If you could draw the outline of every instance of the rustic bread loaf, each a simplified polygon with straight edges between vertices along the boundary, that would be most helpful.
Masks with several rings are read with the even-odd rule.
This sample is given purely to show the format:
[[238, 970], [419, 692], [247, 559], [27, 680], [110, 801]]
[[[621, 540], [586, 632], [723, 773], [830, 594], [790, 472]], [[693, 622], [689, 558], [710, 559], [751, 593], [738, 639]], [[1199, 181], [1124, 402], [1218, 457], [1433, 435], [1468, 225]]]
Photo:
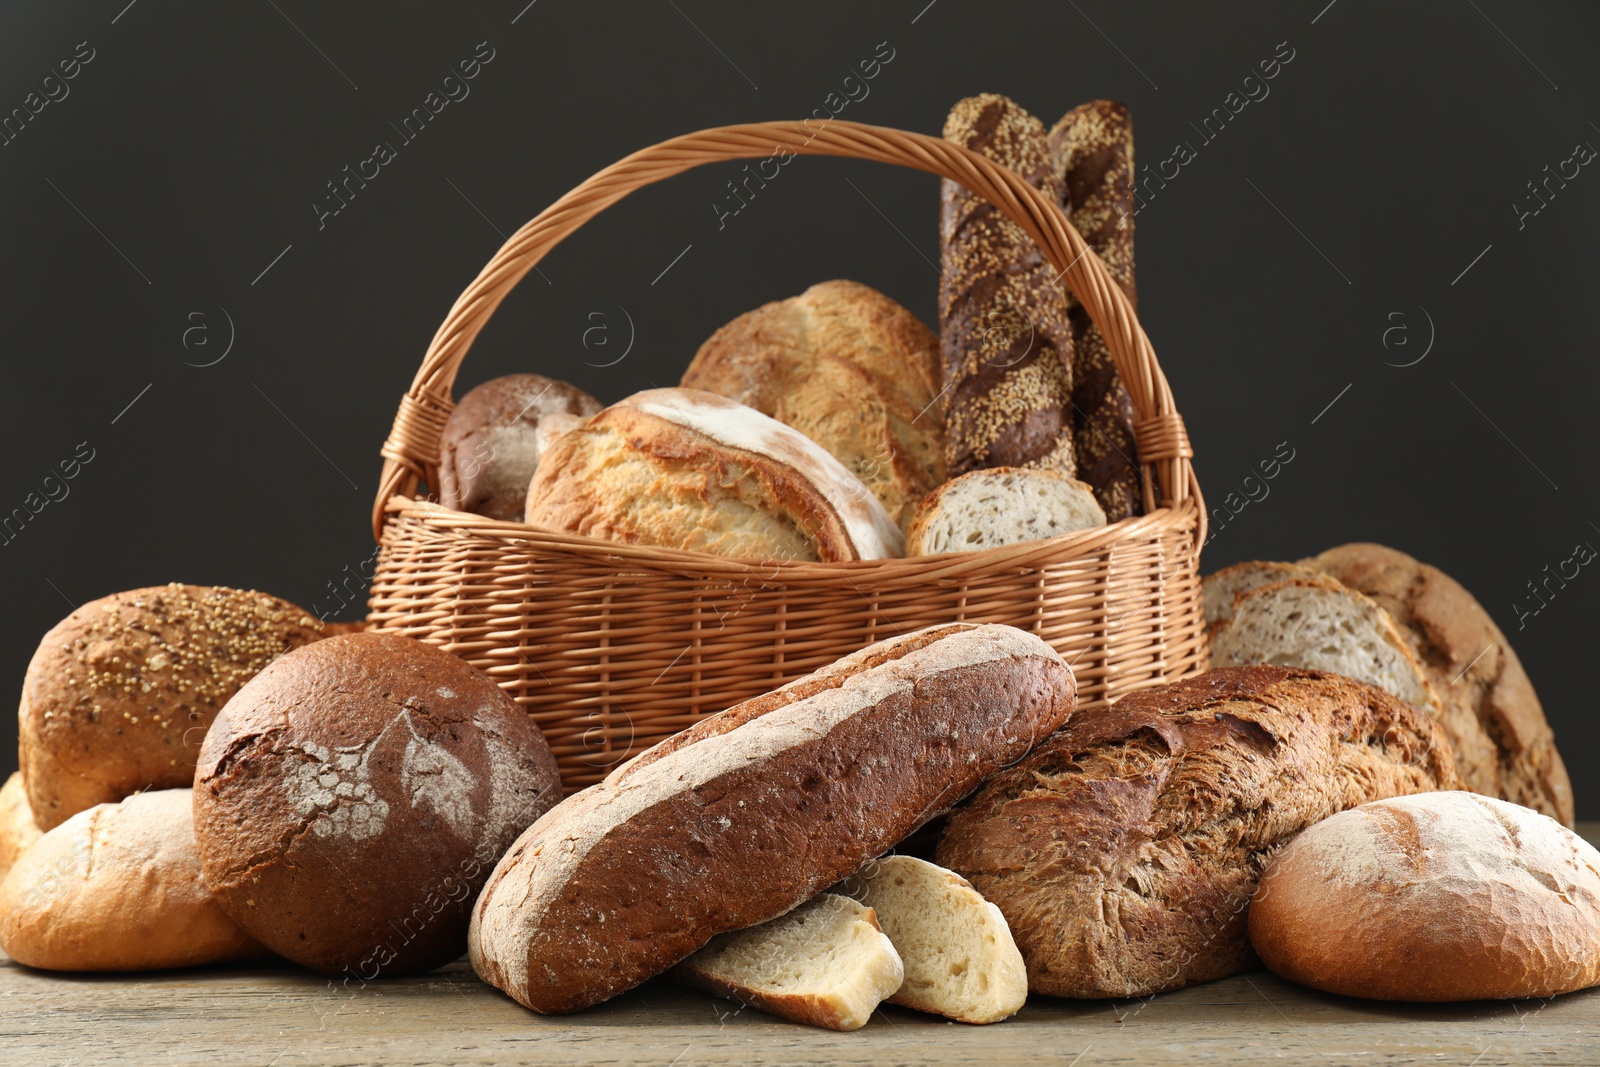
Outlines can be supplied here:
[[914, 315], [882, 293], [856, 282], [838, 280], [816, 284], [797, 297], [766, 304], [726, 324], [701, 346], [680, 384], [722, 395], [771, 416], [822, 445], [869, 488], [904, 530], [919, 500], [946, 477], [940, 398], [938, 339]]
[[535, 526], [614, 540], [746, 558], [830, 561], [900, 556], [904, 540], [898, 526], [868, 489], [824, 448], [774, 419], [725, 398], [701, 390], [657, 389], [634, 394], [557, 439], [529, 487], [526, 521]]
[[540, 426], [551, 415], [589, 416], [601, 410], [601, 403], [575, 386], [537, 374], [526, 373], [494, 378], [470, 390], [452, 411], [440, 436], [439, 497], [444, 506], [496, 519], [516, 521], [523, 517], [527, 490], [541, 455]]
[[1473, 791], [1512, 801], [1548, 815], [1570, 826], [1574, 818], [1571, 782], [1534, 689], [1506, 636], [1467, 590], [1448, 575], [1401, 552], [1380, 545], [1359, 543], [1340, 546], [1304, 561], [1375, 600], [1387, 610], [1430, 675], [1444, 705], [1441, 724], [1450, 738], [1463, 784]]
[[1524, 807], [1468, 792], [1438, 792], [1379, 801], [1334, 815], [1302, 832], [1270, 861], [1249, 909], [1250, 940], [1263, 962], [1282, 977], [1332, 993], [1387, 1000], [1438, 1001], [1548, 997], [1600, 984], [1600, 852], [1554, 820]]
[[1274, 667], [1221, 668], [1178, 683], [1132, 693], [1111, 706], [1084, 711], [1019, 763], [996, 775], [950, 818], [937, 861], [963, 875], [1004, 914], [1027, 966], [1032, 992], [1082, 998], [1141, 996], [1223, 977], [1250, 965], [1244, 915], [1267, 857], [1297, 833], [1335, 812], [1386, 796], [1457, 787], [1449, 752], [1429, 717], [1376, 687], [1321, 672]]
[[1323, 574], [1314, 568], [1300, 564], [1272, 561], [1245, 561], [1225, 567], [1205, 577], [1202, 584], [1203, 619], [1208, 633], [1213, 632], [1219, 625], [1232, 620], [1234, 602], [1236, 598], [1268, 585], [1294, 578], [1316, 579]]
[[11, 775], [0, 789], [0, 879], [4, 876], [20, 855], [41, 836], [42, 831], [38, 827], [29, 804], [20, 771]]
[[1070, 715], [1076, 696], [1071, 670], [1045, 641], [1012, 627], [954, 623], [871, 645], [819, 672], [715, 716], [619, 768], [601, 783], [568, 798], [530, 828], [500, 862], [473, 910], [469, 948], [477, 974], [532, 1009], [545, 1013], [574, 1011], [600, 1002], [672, 966], [721, 933], [768, 921], [852, 873], [1026, 751]]
[[77, 608], [45, 636], [27, 669], [19, 711], [19, 759], [32, 810], [41, 828], [47, 829], [98, 803], [113, 802], [141, 789], [190, 786], [201, 741], [216, 712], [245, 682], [284, 653], [322, 638], [322, 626], [311, 614], [290, 603], [258, 592], [176, 584], [117, 593]]
[[866, 1023], [880, 1002], [900, 987], [904, 974], [900, 957], [876, 920], [873, 909], [845, 896], [823, 893], [779, 917], [750, 928], [721, 934], [674, 968], [673, 975], [684, 983], [797, 1022], [843, 1031], [857, 1030]]
[[1089, 486], [1054, 470], [1002, 467], [968, 472], [939, 486], [921, 502], [907, 537], [906, 556], [953, 552], [973, 551], [1046, 538], [1106, 524], [1106, 517]]
[[889, 998], [892, 1003], [974, 1024], [996, 1023], [1018, 1012], [1027, 1000], [1028, 984], [1024, 962], [1002, 914], [958, 874], [921, 859], [899, 855], [880, 858], [843, 883], [840, 889], [870, 907], [903, 960], [905, 980]]
[[[1077, 471], [1072, 424], [1073, 352], [1066, 291], [1056, 272], [1033, 241], [995, 206], [947, 178], [941, 182], [941, 272], [939, 314], [946, 409], [946, 455], [951, 476], [986, 467], [1029, 466], [1053, 469], [1073, 477]], [[947, 116], [943, 137], [1010, 168], [1051, 197], [1060, 197], [1060, 177], [1051, 160], [1043, 124], [1004, 96], [984, 94], [959, 101]]]
[[274, 951], [313, 969], [362, 981], [430, 969], [461, 955], [472, 899], [505, 848], [561, 795], [556, 767], [538, 728], [504, 691], [466, 662], [421, 642], [390, 634], [368, 633], [330, 638], [285, 656], [246, 685], [226, 706], [206, 738], [195, 780], [195, 827], [206, 880], [227, 915]]
[[[1068, 112], [1050, 131], [1049, 147], [1060, 182], [1059, 198], [1071, 221], [1134, 307], [1138, 307], [1134, 273], [1134, 148], [1131, 118], [1125, 105], [1104, 99], [1091, 101]], [[1103, 337], [1081, 304], [1067, 291], [1073, 346], [1073, 375], [1071, 405], [1079, 477], [1092, 486], [1110, 522], [1141, 513], [1142, 495], [1133, 428], [1134, 412], [1130, 396]]]
[[227, 918], [203, 883], [195, 843], [190, 789], [172, 789], [136, 794], [114, 804], [101, 804], [79, 813], [45, 834], [18, 860], [0, 884], [0, 946], [16, 961], [42, 969], [72, 971], [124, 971], [181, 967], [263, 956], [266, 952]]

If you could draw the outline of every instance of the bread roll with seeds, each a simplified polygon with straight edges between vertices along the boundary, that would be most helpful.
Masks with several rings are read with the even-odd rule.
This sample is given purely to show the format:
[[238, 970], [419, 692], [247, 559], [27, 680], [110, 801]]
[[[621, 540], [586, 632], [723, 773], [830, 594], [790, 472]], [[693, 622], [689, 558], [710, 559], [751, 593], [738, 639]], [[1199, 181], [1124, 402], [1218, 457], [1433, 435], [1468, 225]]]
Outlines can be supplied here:
[[[1063, 210], [1133, 306], [1137, 307], [1133, 250], [1134, 168], [1132, 123], [1126, 106], [1112, 100], [1095, 100], [1071, 110], [1051, 130], [1049, 142]], [[1072, 413], [1079, 477], [1092, 486], [1110, 522], [1142, 513], [1142, 492], [1133, 431], [1133, 404], [1104, 339], [1081, 304], [1068, 292], [1073, 349]]]
[[19, 758], [30, 804], [40, 827], [47, 830], [95, 804], [113, 802], [140, 790], [189, 786], [205, 731], [222, 706], [245, 683], [282, 654], [323, 637], [322, 623], [298, 606], [262, 593], [174, 583], [115, 594], [79, 607], [45, 636], [27, 668], [19, 712]]
[[41, 836], [42, 832], [37, 825], [27, 798], [24, 784], [19, 771], [11, 775], [0, 789], [0, 879], [4, 877], [20, 855]]
[[[951, 477], [977, 469], [1002, 466], [1042, 467], [1075, 476], [1077, 469], [1070, 405], [1073, 387], [1073, 351], [1066, 290], [1036, 244], [998, 208], [948, 178], [941, 183], [941, 273], [939, 313], [946, 411], [946, 456]], [[1011, 169], [1054, 198], [1061, 196], [1059, 176], [1051, 161], [1044, 125], [1013, 101], [992, 93], [957, 102], [945, 122], [944, 137]]]

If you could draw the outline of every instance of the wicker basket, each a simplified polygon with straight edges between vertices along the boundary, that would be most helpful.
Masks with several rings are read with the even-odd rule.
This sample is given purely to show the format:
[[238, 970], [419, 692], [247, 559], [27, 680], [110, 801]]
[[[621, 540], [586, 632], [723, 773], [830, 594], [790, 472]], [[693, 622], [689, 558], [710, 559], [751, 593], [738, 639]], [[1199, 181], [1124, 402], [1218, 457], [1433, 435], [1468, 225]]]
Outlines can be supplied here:
[[[1203, 669], [1197, 560], [1206, 520], [1185, 430], [1149, 343], [1123, 295], [1056, 205], [1018, 176], [974, 153], [934, 137], [835, 120], [817, 132], [791, 122], [722, 127], [678, 137], [631, 155], [577, 186], [512, 236], [454, 305], [428, 350], [382, 451], [386, 459], [372, 521], [381, 546], [370, 601], [370, 625], [433, 642], [481, 668], [512, 694], [538, 722], [556, 755], [568, 792], [598, 780], [617, 762], [710, 714], [797, 677], [874, 641], [951, 619], [1009, 623], [1038, 633], [1061, 652], [1077, 672], [1081, 704], [1095, 704]], [[439, 443], [458, 369], [472, 341], [507, 293], [557, 243], [632, 190], [703, 163], [768, 156], [781, 148], [800, 154], [844, 156], [904, 165], [956, 180], [1000, 207], [1039, 245], [1102, 330], [1133, 399], [1146, 514], [1102, 528], [978, 553], [845, 563], [758, 562], [595, 540], [449, 510], [417, 497], [419, 483], [436, 486]]]

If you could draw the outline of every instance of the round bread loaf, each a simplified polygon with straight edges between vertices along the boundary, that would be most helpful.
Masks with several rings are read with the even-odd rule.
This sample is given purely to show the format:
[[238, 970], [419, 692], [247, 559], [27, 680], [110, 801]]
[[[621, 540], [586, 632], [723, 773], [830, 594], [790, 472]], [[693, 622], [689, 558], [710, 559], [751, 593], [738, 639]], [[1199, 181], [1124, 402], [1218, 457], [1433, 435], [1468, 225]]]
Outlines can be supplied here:
[[1249, 933], [1254, 949], [1268, 967], [1285, 978], [1329, 992], [1377, 999], [1428, 1001], [1547, 997], [1600, 984], [1600, 852], [1551, 818], [1523, 807], [1469, 792], [1450, 791], [1377, 801], [1337, 814], [1303, 831], [1270, 861], [1249, 908]]
[[938, 338], [909, 311], [880, 292], [856, 282], [839, 280], [816, 284], [798, 296], [764, 305], [729, 322], [701, 346], [680, 384], [717, 393], [769, 415], [822, 445], [869, 488], [902, 528], [907, 530], [918, 501], [946, 477], [940, 396]]
[[310, 968], [363, 981], [431, 969], [462, 954], [473, 898], [505, 848], [561, 795], [555, 762], [536, 726], [505, 692], [469, 664], [432, 646], [394, 634], [368, 633], [329, 638], [285, 656], [246, 685], [219, 715], [205, 741], [195, 779], [195, 825], [205, 877], [226, 912], [265, 946]]
[[565, 382], [530, 373], [509, 375], [490, 380], [469, 391], [451, 413], [441, 434], [439, 471], [441, 504], [450, 508], [477, 513], [495, 519], [517, 521], [522, 518], [528, 487], [540, 459], [540, 422], [550, 414], [592, 415], [603, 407], [594, 397]]
[[41, 832], [32, 813], [20, 772], [11, 775], [0, 789], [0, 879], [4, 876], [24, 850], [40, 838]]
[[19, 760], [34, 817], [45, 830], [96, 804], [116, 801], [139, 790], [190, 786], [201, 742], [215, 714], [244, 683], [284, 653], [322, 638], [322, 626], [311, 614], [288, 602], [255, 591], [175, 584], [119, 593], [81, 606], [45, 636], [27, 669], [19, 711]]
[[0, 885], [0, 945], [18, 962], [41, 969], [76, 971], [124, 971], [181, 967], [263, 956], [266, 952], [226, 917], [202, 882], [194, 838], [191, 789], [172, 789], [136, 794], [114, 804], [101, 804], [78, 814], [44, 835], [20, 858]]

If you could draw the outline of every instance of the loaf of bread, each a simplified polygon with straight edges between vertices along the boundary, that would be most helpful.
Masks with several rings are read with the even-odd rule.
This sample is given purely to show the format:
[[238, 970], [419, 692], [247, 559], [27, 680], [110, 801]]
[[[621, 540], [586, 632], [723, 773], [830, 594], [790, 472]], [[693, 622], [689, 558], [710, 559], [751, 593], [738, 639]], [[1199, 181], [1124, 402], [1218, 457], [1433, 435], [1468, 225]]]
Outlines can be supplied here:
[[41, 836], [42, 831], [38, 827], [29, 804], [20, 771], [11, 775], [0, 789], [0, 879], [4, 876], [22, 853]]
[[1083, 711], [1019, 763], [998, 774], [951, 816], [936, 858], [962, 875], [1003, 913], [1027, 965], [1032, 992], [1081, 998], [1142, 996], [1230, 975], [1251, 964], [1245, 914], [1267, 857], [1302, 830], [1335, 812], [1386, 796], [1457, 787], [1448, 749], [1429, 717], [1380, 689], [1321, 672], [1264, 666], [1220, 669], [1174, 684], [1132, 693], [1111, 706]]
[[1451, 743], [1465, 788], [1521, 804], [1572, 826], [1574, 811], [1571, 783], [1536, 692], [1506, 636], [1469, 592], [1448, 575], [1401, 552], [1380, 545], [1359, 543], [1340, 546], [1303, 561], [1372, 598], [1389, 612], [1428, 673], [1444, 705], [1441, 723]]
[[849, 1032], [864, 1026], [879, 1003], [901, 986], [905, 974], [899, 954], [878, 925], [873, 909], [842, 895], [823, 893], [777, 918], [750, 928], [721, 934], [674, 968], [673, 974], [684, 983], [800, 1023]]
[[122, 971], [173, 968], [263, 956], [266, 952], [226, 917], [202, 882], [193, 829], [191, 789], [173, 789], [135, 794], [118, 803], [98, 805], [77, 814], [44, 835], [20, 857], [0, 884], [0, 947], [17, 962], [42, 969], [70, 971]]
[[1002, 914], [958, 874], [918, 858], [899, 854], [875, 860], [842, 884], [842, 890], [871, 908], [903, 961], [905, 980], [889, 999], [894, 1003], [973, 1024], [996, 1023], [1016, 1013], [1025, 1004], [1028, 991], [1026, 968]]
[[19, 711], [19, 759], [32, 810], [41, 828], [47, 829], [96, 804], [116, 801], [138, 790], [190, 786], [202, 739], [216, 713], [245, 682], [284, 653], [323, 637], [322, 625], [311, 614], [290, 603], [258, 592], [175, 584], [114, 594], [76, 609], [44, 637], [27, 669]]
[[906, 543], [906, 556], [979, 550], [1037, 540], [1106, 524], [1106, 517], [1089, 486], [1055, 470], [1002, 467], [972, 471], [942, 484], [919, 504]]
[[[1073, 351], [1065, 287], [1036, 244], [999, 209], [948, 178], [941, 183], [941, 271], [939, 315], [946, 410], [946, 455], [951, 476], [986, 467], [1029, 466], [1056, 470], [1073, 477], [1077, 472], [1072, 421]], [[1052, 162], [1043, 125], [1013, 101], [992, 93], [958, 101], [947, 117], [943, 137], [1011, 169], [1049, 195], [1060, 197], [1060, 177]]]
[[764, 305], [719, 329], [699, 350], [680, 384], [722, 395], [771, 416], [822, 445], [870, 489], [904, 530], [918, 501], [945, 478], [938, 340], [914, 315], [882, 293], [853, 281], [828, 281], [813, 286], [798, 296]]
[[206, 880], [226, 913], [267, 947], [307, 967], [358, 981], [428, 970], [462, 954], [471, 901], [506, 847], [561, 795], [555, 762], [535, 724], [504, 691], [466, 662], [422, 642], [384, 632], [333, 637], [288, 654], [252, 680], [227, 704], [206, 738], [194, 781], [195, 830]]
[[[1095, 100], [1071, 110], [1050, 130], [1049, 143], [1064, 211], [1133, 306], [1137, 306], [1133, 252], [1135, 175], [1131, 118], [1125, 106], [1112, 100]], [[1072, 414], [1079, 477], [1093, 487], [1109, 521], [1114, 522], [1142, 512], [1140, 474], [1133, 432], [1134, 409], [1104, 338], [1083, 307], [1067, 292], [1073, 347]]]
[[439, 471], [441, 504], [449, 508], [477, 513], [495, 519], [517, 521], [523, 516], [527, 491], [541, 454], [540, 425], [550, 415], [590, 416], [602, 409], [600, 402], [571, 384], [529, 372], [495, 378], [470, 390], [452, 411], [441, 434]]
[[599, 538], [745, 558], [826, 561], [882, 558], [901, 555], [904, 536], [874, 495], [824, 448], [784, 424], [731, 400], [699, 390], [659, 389], [634, 394], [558, 438], [530, 485], [525, 520], [532, 525]]
[[1385, 1000], [1440, 1001], [1550, 997], [1600, 984], [1600, 851], [1552, 819], [1521, 806], [1467, 792], [1438, 792], [1374, 802], [1336, 815], [1307, 829], [1271, 859], [1249, 910], [1249, 935], [1262, 961], [1282, 977], [1332, 993]]
[[1071, 671], [1052, 648], [1036, 636], [1005, 626], [955, 623], [926, 629], [870, 646], [820, 671], [707, 719], [617, 769], [603, 782], [568, 798], [533, 825], [499, 863], [473, 910], [469, 949], [476, 973], [529, 1008], [546, 1013], [576, 1011], [620, 993], [685, 958], [718, 934], [771, 920], [854, 872], [1028, 750], [1069, 716], [1076, 698]]

